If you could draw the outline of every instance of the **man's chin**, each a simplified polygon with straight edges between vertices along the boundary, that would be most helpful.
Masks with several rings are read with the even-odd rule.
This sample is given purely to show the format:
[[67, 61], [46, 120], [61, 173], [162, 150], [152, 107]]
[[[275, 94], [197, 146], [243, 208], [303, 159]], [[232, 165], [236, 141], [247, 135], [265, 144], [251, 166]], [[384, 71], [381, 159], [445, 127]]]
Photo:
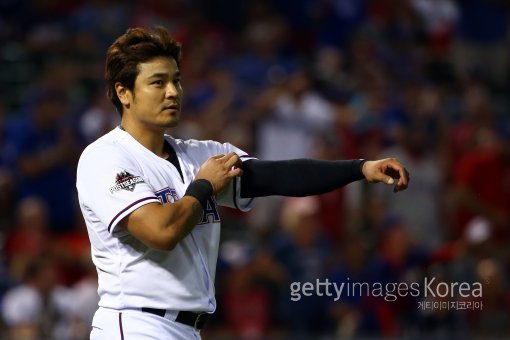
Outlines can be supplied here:
[[172, 128], [178, 126], [180, 120], [178, 119], [174, 119], [172, 120], [165, 123], [167, 124], [164, 124], [165, 128]]

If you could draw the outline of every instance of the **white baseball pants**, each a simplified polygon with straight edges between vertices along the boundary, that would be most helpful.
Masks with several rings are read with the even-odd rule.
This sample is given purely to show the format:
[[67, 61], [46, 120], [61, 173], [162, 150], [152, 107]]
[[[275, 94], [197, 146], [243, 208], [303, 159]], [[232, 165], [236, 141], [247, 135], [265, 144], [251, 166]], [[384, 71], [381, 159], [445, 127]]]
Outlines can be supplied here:
[[201, 340], [200, 331], [192, 327], [175, 321], [176, 316], [169, 312], [163, 317], [138, 310], [117, 310], [99, 307], [94, 316], [92, 324], [92, 330], [90, 336], [90, 340], [103, 340], [107, 339], [112, 340], [160, 340], [164, 339], [173, 340]]

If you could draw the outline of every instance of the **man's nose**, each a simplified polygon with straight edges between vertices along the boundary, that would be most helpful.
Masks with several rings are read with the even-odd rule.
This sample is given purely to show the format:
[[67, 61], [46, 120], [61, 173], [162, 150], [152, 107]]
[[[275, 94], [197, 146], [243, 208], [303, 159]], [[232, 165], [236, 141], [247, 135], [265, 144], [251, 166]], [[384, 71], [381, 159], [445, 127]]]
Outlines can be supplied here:
[[171, 82], [169, 82], [166, 89], [166, 93], [168, 97], [171, 97], [178, 96], [179, 92], [178, 84], [175, 84]]

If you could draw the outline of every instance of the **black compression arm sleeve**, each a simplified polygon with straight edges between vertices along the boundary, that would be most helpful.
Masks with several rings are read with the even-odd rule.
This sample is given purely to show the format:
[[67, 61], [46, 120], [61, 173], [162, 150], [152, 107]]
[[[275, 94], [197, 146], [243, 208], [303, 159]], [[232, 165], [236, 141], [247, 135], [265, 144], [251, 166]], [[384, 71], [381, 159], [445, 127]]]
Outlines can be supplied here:
[[321, 194], [337, 189], [347, 184], [364, 178], [361, 169], [362, 164], [365, 160], [349, 160], [329, 161], [306, 159], [300, 159], [280, 161], [265, 161], [253, 159], [243, 162], [243, 174], [241, 177], [241, 197], [245, 198], [252, 197], [258, 197], [276, 195], [300, 197]]

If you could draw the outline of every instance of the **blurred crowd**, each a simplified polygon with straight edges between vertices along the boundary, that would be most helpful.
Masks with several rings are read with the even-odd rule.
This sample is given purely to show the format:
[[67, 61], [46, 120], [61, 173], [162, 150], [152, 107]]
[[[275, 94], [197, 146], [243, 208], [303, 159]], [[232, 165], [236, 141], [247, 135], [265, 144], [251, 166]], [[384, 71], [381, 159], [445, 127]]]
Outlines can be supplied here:
[[[203, 333], [204, 338], [300, 338], [434, 336], [449, 338], [510, 336], [510, 51], [509, 30], [510, 2], [503, 0], [308, 0], [239, 1], [235, 0], [153, 0], [126, 2], [118, 0], [2, 0], [0, 10], [0, 334], [10, 339], [86, 339], [98, 300], [95, 268], [91, 264], [88, 237], [77, 203], [75, 184], [76, 161], [85, 146], [119, 124], [119, 115], [106, 97], [103, 79], [104, 55], [111, 42], [129, 27], [163, 25], [183, 44], [182, 74], [185, 97], [181, 126], [168, 132], [177, 137], [227, 141], [262, 159], [314, 158], [335, 159], [397, 157], [412, 173], [409, 190], [395, 195], [389, 186], [358, 182], [328, 194], [304, 198], [271, 197], [259, 199], [254, 209], [246, 214], [227, 209], [222, 210], [223, 230], [216, 285], [219, 308]], [[443, 282], [481, 282], [484, 294], [475, 298], [484, 308], [439, 310], [417, 308], [424, 297], [401, 297], [396, 301], [360, 294], [334, 301], [330, 296], [305, 296], [297, 302], [290, 299], [290, 283], [327, 279], [331, 282], [420, 282], [425, 276]]]

